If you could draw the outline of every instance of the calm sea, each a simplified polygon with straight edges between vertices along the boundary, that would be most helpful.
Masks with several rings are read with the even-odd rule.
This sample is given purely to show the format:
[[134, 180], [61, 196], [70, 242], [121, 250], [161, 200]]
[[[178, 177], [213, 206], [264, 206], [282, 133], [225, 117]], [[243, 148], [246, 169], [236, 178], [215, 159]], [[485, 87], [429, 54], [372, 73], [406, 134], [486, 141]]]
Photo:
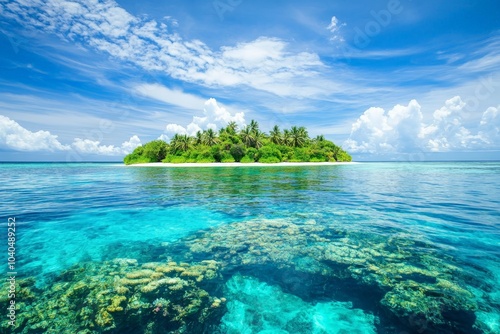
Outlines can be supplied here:
[[[231, 265], [217, 289], [227, 300], [225, 313], [209, 331], [233, 333], [410, 333], [456, 332], [500, 333], [500, 162], [427, 162], [423, 163], [366, 163], [332, 166], [216, 168], [139, 168], [107, 163], [0, 163], [0, 170], [0, 239], [5, 250], [7, 242], [7, 221], [9, 217], [16, 219], [16, 268], [18, 279], [34, 276], [38, 287], [50, 286], [62, 271], [81, 263], [108, 261], [117, 258], [137, 259], [139, 263], [155, 261], [167, 251], [174, 258], [182, 258], [182, 252], [197, 243], [205, 248], [203, 255]], [[432, 316], [415, 291], [436, 303]], [[238, 232], [247, 238], [246, 247], [239, 247]], [[1, 275], [7, 275], [7, 256], [5, 252]], [[300, 322], [289, 308], [300, 311]], [[272, 255], [270, 249], [291, 254]], [[337, 245], [348, 244], [349, 252]], [[281, 237], [280, 227], [289, 233]], [[321, 290], [315, 279], [328, 291]], [[230, 249], [236, 243], [239, 249]]]

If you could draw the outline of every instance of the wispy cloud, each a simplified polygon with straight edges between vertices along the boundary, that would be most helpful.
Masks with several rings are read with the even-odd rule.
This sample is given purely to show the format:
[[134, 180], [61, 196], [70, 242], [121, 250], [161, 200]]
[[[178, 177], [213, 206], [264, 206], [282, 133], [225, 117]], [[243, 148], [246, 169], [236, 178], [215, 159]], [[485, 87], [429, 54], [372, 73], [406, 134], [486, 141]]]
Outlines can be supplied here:
[[198, 40], [186, 41], [174, 33], [169, 33], [165, 24], [143, 18], [134, 17], [112, 0], [90, 2], [84, 1], [61, 2], [54, 0], [45, 1], [35, 0], [30, 2], [16, 1], [7, 4], [1, 3], [2, 15], [32, 29], [40, 29], [59, 36], [63, 39], [78, 42], [149, 71], [159, 71], [177, 79], [200, 84], [210, 87], [219, 86], [244, 85], [260, 90], [264, 90], [280, 95], [310, 95], [316, 92], [301, 89], [289, 90], [290, 82], [298, 82], [311, 79], [323, 65], [316, 53], [306, 52], [293, 53], [287, 50], [287, 43], [279, 39], [262, 37], [251, 42], [241, 43], [235, 46], [226, 46], [217, 51], [213, 51], [205, 44]]
[[159, 84], [139, 84], [134, 86], [132, 91], [141, 95], [147, 97], [172, 105], [173, 105], [190, 110], [199, 110], [204, 106], [205, 100], [195, 95], [186, 93], [178, 89], [171, 89]]

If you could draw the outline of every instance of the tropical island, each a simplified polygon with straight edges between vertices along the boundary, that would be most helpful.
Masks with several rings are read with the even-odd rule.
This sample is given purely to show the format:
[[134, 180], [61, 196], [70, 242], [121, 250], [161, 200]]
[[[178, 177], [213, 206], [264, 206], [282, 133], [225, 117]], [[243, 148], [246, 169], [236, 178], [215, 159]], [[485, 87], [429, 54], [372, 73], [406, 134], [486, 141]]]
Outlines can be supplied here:
[[194, 137], [186, 134], [175, 134], [169, 143], [159, 139], [154, 140], [136, 148], [133, 152], [124, 157], [125, 165], [160, 162], [181, 164], [186, 163], [242, 163], [319, 162], [348, 162], [352, 160], [351, 156], [339, 146], [319, 135], [314, 138], [310, 138], [305, 127], [293, 126], [289, 129], [280, 130], [279, 126], [275, 125], [271, 131], [267, 134], [261, 131], [257, 122], [253, 119], [249, 125], [240, 130], [235, 122], [231, 122], [217, 132], [212, 129], [198, 131]]

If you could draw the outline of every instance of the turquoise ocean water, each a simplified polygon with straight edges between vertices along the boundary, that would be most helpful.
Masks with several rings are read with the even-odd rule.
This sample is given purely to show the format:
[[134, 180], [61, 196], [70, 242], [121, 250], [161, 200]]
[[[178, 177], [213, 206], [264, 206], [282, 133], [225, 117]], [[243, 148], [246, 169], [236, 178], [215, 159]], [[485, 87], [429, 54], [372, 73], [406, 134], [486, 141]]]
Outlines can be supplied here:
[[[77, 280], [96, 272], [85, 268], [69, 278], [64, 272], [89, 265], [101, 268], [118, 259], [137, 260], [137, 267], [150, 262], [200, 263], [204, 260], [216, 260], [220, 265], [220, 277], [201, 287], [211, 295], [218, 295], [220, 301], [211, 298], [209, 310], [220, 309], [214, 316], [185, 313], [185, 320], [170, 323], [170, 309], [158, 302], [160, 295], [154, 296], [155, 302], [142, 302], [142, 315], [162, 313], [170, 332], [252, 333], [500, 333], [500, 162], [428, 162], [424, 163], [364, 163], [333, 166], [216, 168], [139, 168], [107, 163], [66, 164], [62, 163], [0, 163], [1, 222], [0, 240], [7, 249], [7, 217], [16, 218], [16, 262], [17, 280], [33, 277], [30, 283], [40, 291], [68, 289]], [[19, 305], [17, 331], [27, 333], [50, 332], [51, 322], [64, 324], [63, 313], [40, 320], [31, 314], [42, 300], [20, 293], [16, 301]], [[124, 311], [108, 310], [114, 320], [95, 322], [105, 327], [112, 323], [110, 332], [127, 333], [118, 323], [124, 319], [132, 304], [132, 292], [120, 303]], [[151, 322], [159, 322], [152, 315], [128, 332], [154, 332]], [[85, 299], [94, 286], [86, 283], [90, 288], [76, 297], [64, 296], [66, 304]], [[90, 321], [78, 325], [96, 333], [100, 330]], [[70, 320], [94, 319], [89, 305], [89, 314]], [[189, 324], [202, 318], [205, 323], [202, 327]], [[55, 292], [42, 303], [48, 303], [59, 295]], [[1, 275], [7, 273], [6, 256]], [[77, 307], [86, 308], [87, 301]]]

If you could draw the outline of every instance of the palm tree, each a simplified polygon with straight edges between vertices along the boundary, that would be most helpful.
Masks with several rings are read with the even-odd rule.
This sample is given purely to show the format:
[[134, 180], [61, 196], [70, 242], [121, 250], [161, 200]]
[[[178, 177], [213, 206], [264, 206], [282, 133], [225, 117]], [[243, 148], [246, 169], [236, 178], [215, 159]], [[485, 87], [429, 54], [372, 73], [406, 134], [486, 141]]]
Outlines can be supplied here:
[[197, 131], [195, 137], [195, 144], [198, 145], [202, 144], [203, 140], [203, 136], [201, 131]]
[[299, 127], [299, 130], [302, 134], [303, 135], [306, 142], [310, 140], [307, 130], [304, 126], [300, 126], [302, 127]]
[[210, 128], [204, 132], [204, 140], [203, 142], [205, 145], [212, 146], [218, 143], [219, 141], [214, 130]]
[[242, 131], [241, 129], [240, 135], [241, 139], [245, 145], [249, 147], [252, 146], [254, 139], [254, 133], [251, 128], [250, 126], [246, 126]]
[[171, 148], [175, 150], [178, 142], [179, 142], [180, 138], [181, 135], [177, 133], [172, 137], [172, 138], [170, 142], [170, 144]]
[[265, 138], [265, 134], [259, 130], [257, 130], [254, 132], [254, 136], [252, 144], [254, 145], [251, 145], [257, 149], [261, 148], [263, 146], [263, 142], [261, 141]]
[[255, 132], [259, 130], [259, 126], [257, 122], [255, 120], [251, 120], [250, 124], [249, 126], [252, 132]]
[[333, 158], [336, 160], [334, 161], [338, 161], [338, 156], [341, 150], [340, 146], [334, 145], [333, 150], [332, 148]]
[[270, 141], [275, 144], [281, 144], [282, 140], [282, 138], [280, 130], [278, 125], [275, 125], [271, 131], [270, 132]]
[[289, 130], [287, 129], [286, 128], [283, 132], [283, 135], [282, 140], [284, 145], [289, 146], [289, 145], [291, 142], [291, 135]]
[[319, 135], [313, 140], [317, 142], [321, 142], [325, 141], [325, 139], [323, 135]]
[[290, 131], [290, 141], [292, 146], [295, 147], [300, 147], [304, 145], [306, 141], [307, 137], [307, 132], [304, 127], [299, 128], [295, 126], [293, 126]]
[[187, 135], [183, 135], [175, 134], [171, 141], [171, 147], [176, 151], [180, 151], [184, 152], [190, 149], [191, 147], [191, 139], [192, 138]]
[[235, 135], [237, 130], [237, 126], [236, 122], [232, 121], [228, 123], [226, 127], [226, 132], [230, 134], [231, 135]]

